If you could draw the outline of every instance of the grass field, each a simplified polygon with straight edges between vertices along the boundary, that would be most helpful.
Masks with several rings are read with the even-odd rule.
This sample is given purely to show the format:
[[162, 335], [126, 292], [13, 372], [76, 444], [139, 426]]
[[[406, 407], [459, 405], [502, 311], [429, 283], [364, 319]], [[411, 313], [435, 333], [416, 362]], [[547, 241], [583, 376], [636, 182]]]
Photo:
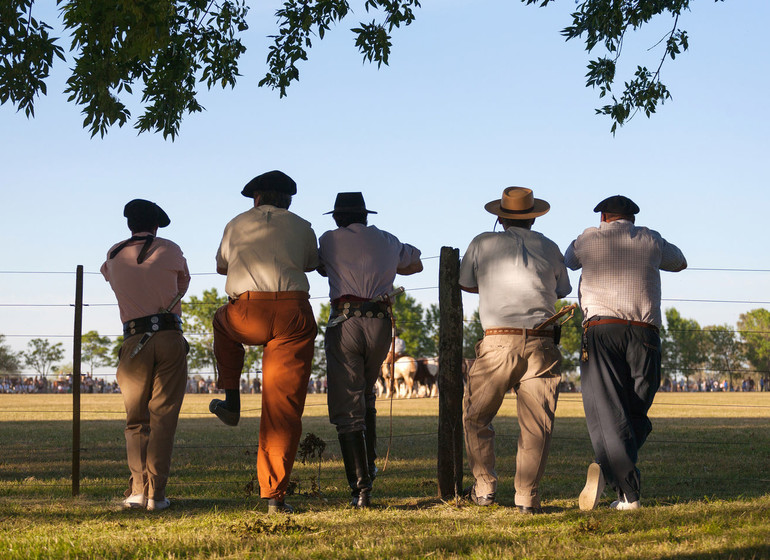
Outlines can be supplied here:
[[[71, 497], [71, 395], [0, 395], [0, 558], [541, 558], [616, 559], [770, 558], [770, 393], [660, 393], [652, 410], [654, 430], [641, 454], [643, 508], [633, 513], [609, 510], [610, 492], [594, 512], [579, 512], [576, 502], [592, 455], [578, 393], [560, 395], [551, 454], [541, 489], [546, 515], [532, 517], [519, 514], [513, 506], [516, 437], [515, 397], [507, 398], [496, 423], [500, 505], [486, 508], [436, 499], [437, 399], [398, 400], [393, 403], [393, 434], [388, 465], [375, 482], [374, 509], [358, 512], [345, 506], [348, 494], [335, 434], [326, 417], [325, 395], [309, 395], [303, 430], [327, 441], [318, 476], [318, 462], [295, 465], [297, 493], [287, 500], [299, 511], [293, 516], [265, 516], [266, 505], [247, 489], [255, 472], [259, 395], [244, 395], [244, 417], [237, 428], [226, 427], [207, 412], [209, 395], [187, 395], [180, 420], [168, 494], [173, 507], [161, 513], [122, 511], [119, 506], [128, 476], [124, 453], [122, 401], [120, 395], [82, 395], [81, 495]], [[383, 458], [389, 442], [389, 405], [383, 400], [379, 407], [379, 447]]]

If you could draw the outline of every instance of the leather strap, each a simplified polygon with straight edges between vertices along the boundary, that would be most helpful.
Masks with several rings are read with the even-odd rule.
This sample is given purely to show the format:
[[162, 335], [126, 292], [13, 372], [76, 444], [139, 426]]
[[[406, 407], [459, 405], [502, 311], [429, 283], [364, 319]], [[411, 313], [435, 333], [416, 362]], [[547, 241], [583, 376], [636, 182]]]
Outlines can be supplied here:
[[484, 333], [485, 336], [494, 335], [524, 335], [532, 337], [549, 338], [554, 338], [555, 334], [553, 330], [541, 330], [517, 328], [505, 328], [501, 327], [499, 328], [494, 328], [486, 329]]

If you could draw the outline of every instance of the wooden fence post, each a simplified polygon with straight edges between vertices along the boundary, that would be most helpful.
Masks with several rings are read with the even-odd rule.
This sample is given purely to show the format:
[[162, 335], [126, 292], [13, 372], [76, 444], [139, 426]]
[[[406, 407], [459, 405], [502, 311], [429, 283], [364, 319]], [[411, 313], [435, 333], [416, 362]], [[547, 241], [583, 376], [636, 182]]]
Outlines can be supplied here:
[[438, 459], [438, 493], [440, 498], [445, 499], [455, 498], [462, 493], [463, 463], [463, 438], [462, 415], [463, 382], [462, 375], [463, 319], [462, 302], [459, 284], [459, 250], [451, 247], [442, 247], [440, 259], [439, 280], [439, 304], [440, 312], [439, 335], [439, 372], [438, 376], [439, 396]]
[[80, 466], [80, 401], [81, 367], [82, 321], [83, 295], [83, 266], [78, 264], [76, 272], [76, 284], [73, 345], [73, 363], [72, 384], [73, 406], [72, 445], [72, 496], [79, 496]]

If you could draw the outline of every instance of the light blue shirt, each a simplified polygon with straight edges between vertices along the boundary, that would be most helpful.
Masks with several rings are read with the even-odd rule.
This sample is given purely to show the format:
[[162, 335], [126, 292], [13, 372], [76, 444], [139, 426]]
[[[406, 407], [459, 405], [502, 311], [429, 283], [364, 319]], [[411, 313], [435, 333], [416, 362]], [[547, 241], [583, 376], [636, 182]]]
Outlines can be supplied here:
[[356, 224], [325, 232], [319, 239], [319, 257], [321, 265], [325, 267], [330, 287], [330, 299], [336, 299], [343, 295], [351, 295], [370, 299], [391, 292], [397, 269], [406, 267], [420, 259], [421, 252], [413, 246], [402, 243], [393, 235], [372, 225]]
[[480, 234], [472, 240], [462, 259], [460, 270], [460, 285], [467, 288], [478, 288], [480, 320], [484, 329], [499, 327], [532, 328], [555, 314], [556, 301], [570, 293], [571, 288], [563, 256], [556, 244], [541, 233], [517, 227], [511, 227], [503, 232], [491, 232]]

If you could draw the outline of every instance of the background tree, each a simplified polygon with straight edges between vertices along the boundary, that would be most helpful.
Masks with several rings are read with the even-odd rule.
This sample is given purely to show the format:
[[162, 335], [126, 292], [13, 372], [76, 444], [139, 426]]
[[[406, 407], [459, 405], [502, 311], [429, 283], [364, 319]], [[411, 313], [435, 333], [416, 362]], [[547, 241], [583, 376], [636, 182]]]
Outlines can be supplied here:
[[[562, 367], [562, 371], [566, 377], [573, 377], [577, 380], [582, 342], [582, 323], [583, 317], [582, 310], [578, 307], [571, 318], [564, 323], [561, 328], [560, 350], [563, 358]], [[558, 300], [556, 303], [556, 311], [558, 312], [564, 307], [572, 303], [567, 300]], [[566, 318], [566, 316], [559, 320], [561, 324]]]
[[675, 308], [665, 310], [666, 328], [661, 331], [662, 347], [662, 362], [663, 376], [668, 377], [675, 381], [677, 373], [689, 381], [689, 377], [699, 370], [706, 360], [700, 326], [695, 320], [683, 318]]
[[733, 377], [741, 372], [745, 359], [744, 345], [739, 341], [733, 328], [728, 325], [720, 325], [718, 326], [706, 326], [703, 330], [703, 340], [706, 363], [716, 379], [727, 377], [729, 381], [729, 389], [733, 391], [735, 387]]
[[201, 297], [193, 296], [186, 297], [183, 306], [183, 327], [185, 334], [189, 335], [190, 353], [188, 358], [191, 369], [216, 374], [216, 362], [213, 350], [213, 329], [212, 322], [215, 311], [221, 306], [227, 303], [227, 294], [220, 295], [216, 289], [204, 290]]
[[[240, 56], [247, 50], [239, 36], [248, 29], [245, 18], [249, 8], [243, 0], [169, 0], [129, 3], [101, 1], [56, 0], [64, 28], [70, 35], [73, 61], [65, 92], [83, 110], [85, 127], [102, 136], [111, 125], [123, 126], [132, 115], [121, 97], [131, 96], [136, 85], [142, 88], [141, 101], [143, 112], [134, 125], [140, 131], [158, 131], [174, 139], [183, 116], [204, 109], [197, 101], [198, 85], [235, 87]], [[680, 14], [689, 8], [690, 0], [639, 0], [633, 1], [579, 0], [570, 25], [561, 31], [567, 40], [582, 39], [590, 53], [600, 44], [607, 53], [588, 63], [587, 86], [598, 88], [600, 99], [609, 96], [611, 102], [595, 111], [612, 119], [612, 133], [641, 110], [649, 117], [671, 95], [660, 79], [662, 65], [689, 48], [688, 34], [677, 27]], [[9, 102], [32, 117], [35, 97], [47, 93], [46, 82], [56, 59], [65, 60], [65, 51], [58, 38], [50, 36], [51, 25], [34, 16], [34, 0], [3, 0], [0, 4], [0, 103]], [[268, 72], [258, 85], [277, 89], [282, 97], [291, 83], [299, 79], [299, 61], [306, 61], [315, 38], [321, 39], [352, 12], [349, 0], [284, 0], [276, 13], [279, 25], [267, 55]], [[364, 0], [364, 10], [377, 16], [352, 28], [354, 43], [365, 61], [388, 65], [392, 30], [411, 24], [421, 0]], [[662, 50], [656, 69], [638, 66], [619, 98], [612, 91], [626, 34], [664, 16], [671, 18], [671, 30], [654, 46]], [[521, 0], [528, 5], [546, 6], [553, 0]]]
[[478, 341], [482, 339], [484, 335], [484, 331], [481, 325], [479, 311], [480, 310], [476, 309], [469, 320], [465, 320], [463, 326], [463, 358], [470, 359], [476, 359], [475, 346]]
[[397, 334], [405, 342], [407, 355], [414, 357], [435, 356], [437, 352], [436, 342], [434, 338], [434, 330], [439, 327], [433, 325], [432, 313], [436, 313], [435, 309], [425, 315], [424, 308], [417, 302], [415, 298], [406, 293], [400, 293], [393, 303], [393, 310], [395, 317]]
[[324, 344], [325, 334], [328, 323], [330, 312], [330, 302], [321, 303], [319, 314], [316, 318], [318, 329], [318, 333], [314, 345], [314, 352], [312, 366], [312, 377], [319, 379], [326, 377], [327, 373], [325, 350]]
[[93, 330], [82, 335], [81, 352], [83, 362], [88, 364], [91, 376], [93, 376], [94, 367], [112, 364], [111, 356], [112, 342], [110, 338], [105, 336], [100, 336], [97, 331]]
[[0, 373], [5, 374], [17, 374], [20, 368], [20, 358], [18, 354], [12, 351], [10, 347], [4, 343], [5, 336], [0, 333]]
[[51, 344], [47, 339], [42, 339], [36, 338], [29, 341], [28, 346], [29, 350], [22, 353], [25, 363], [32, 368], [43, 377], [47, 377], [52, 368], [56, 367], [55, 362], [63, 358], [64, 352], [62, 343]]
[[745, 346], [746, 358], [763, 380], [762, 384], [766, 391], [770, 380], [770, 311], [762, 308], [752, 310], [739, 316], [738, 329]]

